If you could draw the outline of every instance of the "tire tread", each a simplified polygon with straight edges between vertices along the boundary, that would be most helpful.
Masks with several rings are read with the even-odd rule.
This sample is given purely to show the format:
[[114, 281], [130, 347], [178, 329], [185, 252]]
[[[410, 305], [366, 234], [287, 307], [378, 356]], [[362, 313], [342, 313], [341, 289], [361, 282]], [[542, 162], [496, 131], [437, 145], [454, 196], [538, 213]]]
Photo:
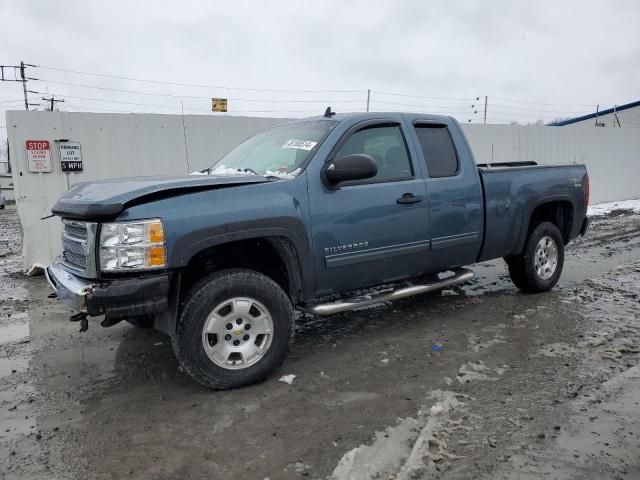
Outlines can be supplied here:
[[[265, 275], [251, 270], [239, 269], [229, 269], [216, 272], [204, 277], [191, 288], [185, 300], [175, 334], [172, 339], [173, 348], [180, 366], [199, 384], [217, 390], [231, 389], [263, 381], [285, 361], [294, 333], [293, 308], [289, 299], [277, 283]], [[272, 341], [270, 349], [260, 363], [268, 361], [268, 365], [254, 365], [242, 370], [226, 370], [211, 364], [216, 373], [212, 375], [204, 370], [194, 351], [202, 348], [199, 326], [195, 325], [200, 320], [195, 316], [198, 308], [206, 303], [212, 296], [230, 291], [239, 285], [256, 295], [262, 290], [269, 290], [272, 297], [269, 301], [275, 301], [283, 310], [283, 318], [278, 318], [270, 311], [274, 321], [286, 321], [287, 342], [277, 353], [272, 351], [276, 337]], [[195, 328], [198, 333], [194, 338], [188, 338]], [[262, 302], [268, 300], [263, 298], [255, 298]]]

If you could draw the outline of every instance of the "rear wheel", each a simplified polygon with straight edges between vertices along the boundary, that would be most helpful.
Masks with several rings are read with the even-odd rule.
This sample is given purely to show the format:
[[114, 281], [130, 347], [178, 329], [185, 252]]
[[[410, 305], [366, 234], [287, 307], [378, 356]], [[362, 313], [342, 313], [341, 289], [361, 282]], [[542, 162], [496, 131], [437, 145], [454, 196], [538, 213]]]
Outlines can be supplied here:
[[532, 293], [548, 291], [553, 288], [559, 279], [562, 271], [564, 260], [564, 242], [561, 234], [557, 227], [551, 222], [543, 222], [534, 228], [529, 235], [522, 254], [507, 258], [510, 276], [514, 284], [523, 292]]
[[174, 351], [179, 363], [195, 381], [209, 388], [220, 389], [234, 388], [262, 381], [283, 363], [287, 355], [290, 341], [293, 336], [293, 308], [284, 291], [271, 279], [257, 272], [248, 270], [225, 270], [208, 276], [193, 287], [187, 297], [173, 341]]

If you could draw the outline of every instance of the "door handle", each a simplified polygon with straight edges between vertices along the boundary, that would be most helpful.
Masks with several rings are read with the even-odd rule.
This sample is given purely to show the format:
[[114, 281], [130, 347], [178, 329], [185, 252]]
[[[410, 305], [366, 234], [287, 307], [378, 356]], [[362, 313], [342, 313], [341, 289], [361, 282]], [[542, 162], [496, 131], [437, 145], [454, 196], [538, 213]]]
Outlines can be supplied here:
[[422, 196], [415, 196], [411, 193], [405, 193], [401, 197], [397, 199], [397, 203], [400, 204], [411, 204], [423, 202], [425, 198]]

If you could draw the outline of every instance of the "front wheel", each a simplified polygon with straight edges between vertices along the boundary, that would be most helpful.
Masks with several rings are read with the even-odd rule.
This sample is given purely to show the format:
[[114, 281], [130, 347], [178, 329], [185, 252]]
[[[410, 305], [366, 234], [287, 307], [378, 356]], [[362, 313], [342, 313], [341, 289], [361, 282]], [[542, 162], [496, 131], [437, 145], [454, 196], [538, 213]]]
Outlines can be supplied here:
[[514, 284], [522, 291], [528, 293], [544, 292], [552, 289], [558, 281], [562, 271], [564, 260], [564, 242], [561, 234], [557, 227], [551, 222], [543, 222], [536, 226], [531, 232], [527, 240], [522, 254], [506, 259], [509, 269], [510, 276]]
[[210, 275], [195, 285], [188, 294], [173, 341], [173, 346], [178, 362], [195, 381], [209, 388], [226, 389], [239, 387], [262, 381], [284, 362], [293, 334], [293, 307], [284, 291], [274, 281], [262, 274], [249, 270], [224, 270]]

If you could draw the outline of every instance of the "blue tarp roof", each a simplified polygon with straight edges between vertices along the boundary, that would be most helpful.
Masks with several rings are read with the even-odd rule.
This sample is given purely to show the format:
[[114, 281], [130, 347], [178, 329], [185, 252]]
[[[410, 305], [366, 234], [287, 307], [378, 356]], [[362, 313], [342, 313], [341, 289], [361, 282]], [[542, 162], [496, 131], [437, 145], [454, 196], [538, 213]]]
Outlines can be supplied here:
[[616, 106], [615, 109], [613, 108], [608, 109], [599, 111], [598, 113], [594, 113], [570, 119], [552, 123], [549, 124], [549, 126], [564, 126], [572, 124], [586, 120], [594, 118], [597, 116], [601, 116], [613, 113], [614, 111], [618, 112], [624, 110], [635, 107], [640, 106], [640, 100], [634, 102], [622, 105]]

